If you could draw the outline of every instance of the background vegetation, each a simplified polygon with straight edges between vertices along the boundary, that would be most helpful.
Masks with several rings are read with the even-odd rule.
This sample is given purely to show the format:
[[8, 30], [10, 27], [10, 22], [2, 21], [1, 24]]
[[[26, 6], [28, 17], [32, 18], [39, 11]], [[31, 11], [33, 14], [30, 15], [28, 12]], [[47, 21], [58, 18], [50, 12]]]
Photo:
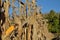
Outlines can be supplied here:
[[57, 13], [53, 10], [52, 9], [49, 13], [45, 14], [45, 18], [48, 19], [48, 26], [49, 24], [48, 28], [50, 32], [55, 33], [60, 33], [60, 28], [59, 24], [60, 26], [59, 22], [60, 16], [59, 18], [60, 13]]

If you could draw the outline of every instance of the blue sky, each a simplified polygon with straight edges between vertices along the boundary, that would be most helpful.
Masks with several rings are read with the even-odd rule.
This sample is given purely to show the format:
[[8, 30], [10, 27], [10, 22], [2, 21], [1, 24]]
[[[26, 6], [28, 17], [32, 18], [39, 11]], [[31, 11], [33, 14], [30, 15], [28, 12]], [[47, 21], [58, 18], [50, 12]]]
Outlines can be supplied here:
[[51, 11], [49, 10], [53, 10], [57, 12], [60, 12], [60, 0], [37, 0], [37, 5], [42, 7], [41, 11], [43, 12], [41, 13], [45, 13]]
[[[42, 13], [46, 13], [50, 11], [51, 10], [53, 10], [57, 12], [60, 12], [60, 0], [37, 0], [37, 2], [36, 2], [38, 6], [41, 6], [41, 11]], [[10, 8], [10, 13], [9, 11], [10, 15], [12, 12], [12, 8]], [[16, 3], [16, 5], [17, 5], [17, 4]]]

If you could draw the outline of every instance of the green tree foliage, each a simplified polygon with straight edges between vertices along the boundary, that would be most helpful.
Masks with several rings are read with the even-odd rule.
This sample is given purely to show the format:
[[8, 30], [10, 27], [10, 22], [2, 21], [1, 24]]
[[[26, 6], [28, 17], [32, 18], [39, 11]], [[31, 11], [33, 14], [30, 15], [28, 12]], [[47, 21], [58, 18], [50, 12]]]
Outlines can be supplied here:
[[59, 33], [60, 32], [59, 29], [60, 31], [59, 22], [59, 16], [57, 12], [56, 14], [56, 12], [52, 10], [48, 13], [50, 14], [46, 14], [48, 15], [44, 17], [47, 19], [48, 19], [48, 25], [49, 23], [48, 27], [49, 31], [53, 33]]

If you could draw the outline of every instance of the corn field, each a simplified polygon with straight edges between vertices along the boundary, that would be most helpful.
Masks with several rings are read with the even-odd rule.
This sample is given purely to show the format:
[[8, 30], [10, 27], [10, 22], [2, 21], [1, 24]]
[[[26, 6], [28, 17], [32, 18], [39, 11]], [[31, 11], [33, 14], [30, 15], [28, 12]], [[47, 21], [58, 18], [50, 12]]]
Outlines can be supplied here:
[[[22, 2], [22, 0], [4, 0], [2, 3], [2, 0], [0, 0], [0, 40], [50, 40], [55, 36], [53, 34], [49, 32], [47, 28], [48, 26], [47, 22], [49, 21], [46, 19], [44, 19], [43, 14], [41, 14], [40, 10], [42, 9], [36, 5], [36, 0], [25, 0], [25, 2]], [[11, 15], [12, 15], [10, 18], [9, 10], [10, 6], [13, 10], [11, 11], [13, 11]], [[17, 2], [19, 3], [17, 4], [18, 6], [17, 8], [16, 5], [13, 5]], [[18, 11], [18, 12], [15, 11], [19, 10]]]

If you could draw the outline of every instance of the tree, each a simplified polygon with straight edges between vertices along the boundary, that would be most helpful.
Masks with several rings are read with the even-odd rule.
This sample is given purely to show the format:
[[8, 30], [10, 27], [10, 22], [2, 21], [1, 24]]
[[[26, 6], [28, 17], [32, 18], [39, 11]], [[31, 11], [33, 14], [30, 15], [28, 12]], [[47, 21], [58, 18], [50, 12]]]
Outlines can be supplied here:
[[49, 15], [48, 13], [46, 17], [48, 20], [48, 25], [49, 23], [48, 27], [49, 26], [48, 28], [50, 32], [55, 33], [59, 33], [60, 32], [59, 29], [60, 31], [59, 22], [59, 15], [53, 10], [52, 9], [49, 13]]

